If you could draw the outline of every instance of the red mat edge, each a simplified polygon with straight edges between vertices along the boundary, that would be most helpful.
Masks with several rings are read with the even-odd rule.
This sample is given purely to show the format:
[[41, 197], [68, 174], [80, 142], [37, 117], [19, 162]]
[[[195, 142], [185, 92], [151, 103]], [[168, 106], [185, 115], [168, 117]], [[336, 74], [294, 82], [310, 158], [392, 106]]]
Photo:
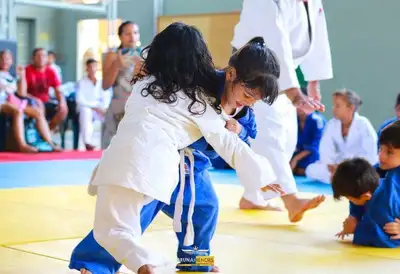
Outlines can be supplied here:
[[100, 159], [103, 151], [99, 150], [100, 151], [69, 151], [49, 153], [26, 154], [24, 153], [16, 153], [0, 152], [0, 163], [20, 162], [37, 161], [65, 160], [85, 160]]

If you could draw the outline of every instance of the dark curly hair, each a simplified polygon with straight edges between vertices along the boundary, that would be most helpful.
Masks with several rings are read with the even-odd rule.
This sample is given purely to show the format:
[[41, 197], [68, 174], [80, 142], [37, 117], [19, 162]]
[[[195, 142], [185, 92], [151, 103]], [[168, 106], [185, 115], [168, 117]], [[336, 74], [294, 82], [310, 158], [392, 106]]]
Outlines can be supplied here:
[[175, 103], [178, 99], [178, 92], [182, 91], [191, 101], [188, 107], [189, 112], [196, 115], [201, 115], [206, 111], [207, 104], [211, 104], [216, 111], [220, 112], [220, 99], [217, 92], [218, 79], [213, 61], [211, 55], [203, 38], [199, 30], [194, 27], [181, 23], [173, 23], [161, 32], [157, 34], [149, 46], [143, 49], [141, 53], [144, 63], [139, 73], [134, 76], [133, 83], [143, 78], [147, 75], [154, 76], [155, 80], [142, 90], [142, 95], [146, 97], [150, 95], [160, 102], [171, 104]]
[[279, 88], [278, 79], [280, 75], [280, 65], [277, 57], [273, 51], [267, 47], [263, 38], [261, 37], [253, 37], [246, 45], [234, 52], [229, 61], [229, 66], [234, 67], [236, 71], [237, 77], [234, 82], [243, 84], [248, 88], [252, 90], [255, 89], [260, 90], [262, 101], [270, 105], [276, 100], [279, 94]]

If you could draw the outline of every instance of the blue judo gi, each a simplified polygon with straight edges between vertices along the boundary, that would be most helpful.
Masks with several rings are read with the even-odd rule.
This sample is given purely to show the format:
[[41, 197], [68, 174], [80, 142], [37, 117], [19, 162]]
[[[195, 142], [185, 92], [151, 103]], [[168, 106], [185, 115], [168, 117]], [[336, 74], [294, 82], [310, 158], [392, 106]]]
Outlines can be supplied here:
[[[195, 204], [194, 213], [192, 219], [194, 230], [194, 245], [185, 247], [184, 242], [188, 219], [188, 213], [191, 196], [189, 175], [186, 173], [185, 182], [185, 187], [183, 205], [183, 213], [181, 218], [182, 226], [182, 232], [176, 234], [179, 242], [177, 254], [178, 259], [181, 263], [177, 265], [178, 270], [193, 272], [210, 272], [213, 266], [205, 266], [187, 265], [195, 261], [196, 256], [206, 256], [210, 255], [210, 243], [215, 231], [217, 223], [219, 208], [219, 202], [215, 191], [210, 179], [208, 170], [211, 166], [210, 158], [214, 158], [218, 156], [204, 138], [202, 138], [190, 146], [193, 151], [194, 160], [195, 198]], [[84, 268], [90, 271], [94, 274], [114, 274], [122, 266], [106, 250], [97, 243], [91, 231], [75, 248], [71, 256], [69, 268], [77, 270]], [[156, 200], [144, 206], [141, 212], [141, 221], [142, 233], [146, 230], [159, 212], [161, 211], [171, 218], [173, 218], [175, 209], [175, 205], [180, 186], [180, 182], [172, 195], [170, 206]], [[251, 119], [254, 121], [254, 114], [250, 108], [245, 107], [245, 112], [253, 116]], [[223, 83], [226, 76], [221, 74], [221, 95], [223, 90]], [[246, 141], [249, 134], [240, 134], [241, 139]], [[190, 165], [188, 158], [185, 157], [186, 164]]]
[[391, 248], [400, 247], [400, 240], [394, 240], [390, 239], [391, 235], [387, 234], [383, 229], [384, 225], [391, 222], [400, 217], [400, 167], [387, 171], [386, 176], [380, 179], [380, 184], [373, 194], [372, 198], [363, 206], [357, 206], [350, 202], [350, 215], [356, 218], [358, 222], [354, 233], [353, 244], [367, 246], [386, 248]]
[[309, 165], [319, 160], [320, 156], [319, 151], [319, 146], [326, 123], [326, 119], [318, 112], [313, 112], [307, 116], [303, 130], [299, 125], [298, 130], [298, 139], [295, 152], [293, 157], [299, 153], [305, 150], [310, 151], [310, 154], [305, 157], [298, 162], [297, 168], [305, 169]]

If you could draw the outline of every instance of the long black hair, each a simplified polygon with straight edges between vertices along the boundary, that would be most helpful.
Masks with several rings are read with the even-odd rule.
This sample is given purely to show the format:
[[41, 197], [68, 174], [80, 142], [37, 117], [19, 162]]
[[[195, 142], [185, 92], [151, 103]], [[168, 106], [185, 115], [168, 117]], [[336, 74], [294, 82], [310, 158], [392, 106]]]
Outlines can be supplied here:
[[279, 88], [278, 79], [280, 75], [280, 67], [278, 59], [274, 52], [267, 47], [263, 38], [261, 37], [253, 37], [246, 45], [234, 52], [229, 61], [229, 66], [234, 67], [236, 71], [237, 76], [234, 82], [243, 84], [250, 89], [258, 89], [261, 93], [262, 101], [270, 105], [275, 101], [279, 94]]
[[[161, 32], [157, 34], [149, 46], [145, 47], [141, 53], [144, 63], [139, 73], [133, 79], [134, 83], [147, 75], [155, 76], [155, 80], [142, 90], [141, 94], [144, 96], [150, 95], [160, 102], [171, 104], [175, 103], [178, 99], [178, 92], [181, 91], [192, 101], [188, 107], [189, 112], [196, 115], [200, 115], [204, 113], [208, 104], [211, 104], [215, 110], [220, 111], [220, 100], [218, 97], [216, 88], [218, 81], [216, 70], [211, 55], [203, 38], [199, 30], [194, 27], [181, 23], [173, 23]], [[201, 108], [198, 107], [200, 103]]]

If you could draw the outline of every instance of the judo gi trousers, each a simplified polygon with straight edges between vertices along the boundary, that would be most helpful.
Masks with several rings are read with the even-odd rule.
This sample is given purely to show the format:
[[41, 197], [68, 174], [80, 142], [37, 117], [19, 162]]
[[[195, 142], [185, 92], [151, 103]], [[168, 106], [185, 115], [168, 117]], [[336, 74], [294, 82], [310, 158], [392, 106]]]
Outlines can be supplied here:
[[[189, 247], [183, 245], [186, 232], [187, 217], [191, 196], [189, 184], [189, 178], [187, 175], [185, 181], [184, 204], [182, 218], [182, 232], [176, 233], [179, 243], [177, 254], [178, 259], [184, 266], [177, 265], [177, 268], [184, 271], [199, 272], [207, 272], [211, 271], [212, 266], [187, 266], [188, 262], [195, 260], [196, 255], [206, 256], [210, 254], [210, 242], [215, 232], [218, 216], [219, 207], [218, 200], [207, 170], [195, 174], [195, 184], [196, 194], [195, 207], [193, 217], [194, 233], [194, 245]], [[95, 232], [91, 231], [78, 245], [72, 252], [69, 268], [79, 270], [83, 268], [88, 270], [95, 274], [112, 274], [119, 270], [121, 263], [126, 265], [129, 269], [135, 271], [143, 264], [153, 264], [152, 259], [148, 253], [146, 253], [138, 243], [138, 250], [133, 250], [131, 254], [118, 254], [115, 250], [118, 244], [114, 239], [110, 241], [99, 239], [95, 228]], [[172, 196], [170, 205], [154, 200], [144, 206], [140, 211], [140, 224], [141, 234], [145, 231], [152, 222], [158, 213], [162, 211], [171, 218], [173, 218], [175, 209], [175, 203], [179, 189], [178, 185]], [[127, 255], [136, 258], [137, 263], [133, 266], [127, 265]], [[133, 240], [136, 236], [132, 230], [132, 234], [126, 236], [126, 240]], [[133, 222], [136, 226], [136, 221], [127, 219], [126, 222]], [[196, 250], [201, 250], [201, 254], [196, 254]], [[160, 258], [153, 258], [156, 260], [163, 260]], [[102, 220], [106, 222], [107, 217]], [[132, 219], [135, 216], [130, 215]]]

